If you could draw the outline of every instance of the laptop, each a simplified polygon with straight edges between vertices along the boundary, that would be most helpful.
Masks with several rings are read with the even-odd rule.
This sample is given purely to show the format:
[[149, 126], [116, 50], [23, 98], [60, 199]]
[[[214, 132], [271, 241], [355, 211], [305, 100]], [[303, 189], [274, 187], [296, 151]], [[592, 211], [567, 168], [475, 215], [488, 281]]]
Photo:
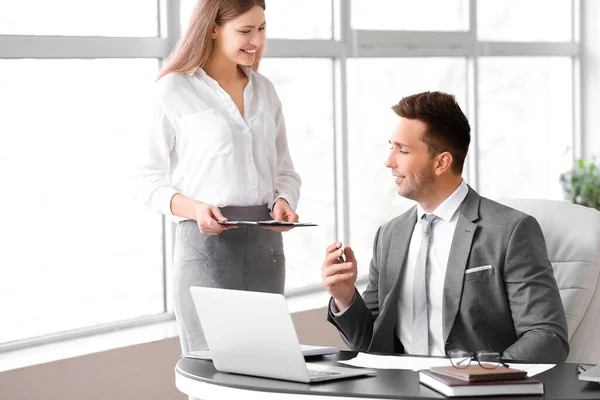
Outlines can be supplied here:
[[579, 374], [579, 379], [582, 380], [600, 383], [600, 364], [597, 365], [589, 368]]
[[214, 365], [218, 371], [307, 383], [319, 382], [368, 375], [374, 375], [376, 371], [368, 369], [342, 367], [310, 363], [306, 363], [298, 340], [285, 298], [278, 294], [199, 287], [192, 286], [190, 290], [206, 339]]

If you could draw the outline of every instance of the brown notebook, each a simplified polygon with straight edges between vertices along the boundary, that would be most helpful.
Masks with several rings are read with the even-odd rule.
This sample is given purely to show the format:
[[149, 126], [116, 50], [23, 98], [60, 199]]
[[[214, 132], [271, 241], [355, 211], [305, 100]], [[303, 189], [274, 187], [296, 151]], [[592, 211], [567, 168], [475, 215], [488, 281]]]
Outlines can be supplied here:
[[502, 366], [492, 369], [487, 369], [482, 367], [478, 364], [473, 365], [470, 365], [466, 368], [457, 368], [450, 366], [431, 367], [431, 371], [441, 374], [454, 377], [468, 382], [483, 381], [510, 380], [515, 380], [527, 378], [527, 372], [522, 370], [515, 369]]
[[454, 397], [458, 396], [463, 397], [477, 396], [514, 395], [543, 395], [544, 391], [544, 387], [542, 382], [531, 378], [501, 381], [486, 381], [470, 382], [449, 376], [436, 373], [429, 370], [422, 370], [419, 373], [419, 382], [448, 397]]

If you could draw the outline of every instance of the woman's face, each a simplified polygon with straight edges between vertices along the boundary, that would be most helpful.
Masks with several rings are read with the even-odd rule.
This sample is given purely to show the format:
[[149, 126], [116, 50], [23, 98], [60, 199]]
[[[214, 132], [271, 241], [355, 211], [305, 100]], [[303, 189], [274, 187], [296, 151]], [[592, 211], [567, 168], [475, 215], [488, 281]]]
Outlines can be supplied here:
[[257, 52], [263, 45], [265, 41], [265, 17], [263, 8], [257, 5], [251, 9], [232, 20], [228, 21], [222, 26], [217, 26], [213, 35], [213, 39], [215, 39], [215, 51], [234, 63], [246, 66], [251, 66], [255, 61]]

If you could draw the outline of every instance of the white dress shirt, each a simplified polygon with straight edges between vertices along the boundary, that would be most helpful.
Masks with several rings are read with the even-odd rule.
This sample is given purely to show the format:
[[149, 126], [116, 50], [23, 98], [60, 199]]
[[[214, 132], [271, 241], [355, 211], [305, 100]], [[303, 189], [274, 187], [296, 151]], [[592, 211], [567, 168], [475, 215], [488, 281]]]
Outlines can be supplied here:
[[[457, 210], [468, 193], [468, 186], [463, 180], [457, 189], [432, 212], [439, 217], [433, 222], [427, 260], [427, 268], [429, 273], [426, 278], [428, 311], [429, 343], [429, 355], [445, 355], [445, 346], [442, 327], [442, 306], [444, 283], [450, 250], [459, 214]], [[418, 221], [412, 235], [402, 281], [399, 302], [399, 310], [400, 320], [397, 326], [397, 333], [404, 347], [406, 353], [413, 354], [412, 345], [413, 295], [414, 274], [418, 254], [420, 249], [422, 236], [422, 226]], [[417, 222], [425, 212], [419, 204], [417, 204]]]
[[288, 147], [285, 125], [280, 102], [273, 85], [268, 79], [246, 67], [242, 67], [249, 80], [243, 93], [244, 109], [243, 117], [228, 93], [200, 68], [189, 74], [167, 74], [156, 83], [157, 98], [152, 128], [139, 148], [140, 152], [134, 183], [135, 196], [146, 203], [150, 208], [170, 216], [176, 223], [186, 218], [171, 215], [170, 203], [176, 193], [219, 207], [228, 206], [252, 206], [266, 204], [271, 207], [278, 198], [285, 198], [294, 210], [297, 206], [301, 181], [293, 166]]

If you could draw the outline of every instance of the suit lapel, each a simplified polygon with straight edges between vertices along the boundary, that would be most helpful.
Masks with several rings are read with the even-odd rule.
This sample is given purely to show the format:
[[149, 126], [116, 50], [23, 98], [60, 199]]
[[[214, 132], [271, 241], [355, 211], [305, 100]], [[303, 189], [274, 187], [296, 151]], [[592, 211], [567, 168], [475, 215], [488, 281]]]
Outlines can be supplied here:
[[474, 235], [478, 226], [473, 222], [479, 219], [479, 210], [480, 196], [469, 187], [469, 191], [463, 203], [458, 210], [459, 213], [448, 261], [444, 285], [443, 304], [443, 330], [444, 342], [447, 341], [450, 332], [455, 320], [459, 308], [462, 295], [464, 275], [468, 260]]
[[411, 211], [405, 213], [398, 221], [395, 229], [391, 236], [388, 258], [386, 262], [388, 280], [393, 282], [389, 292], [385, 296], [379, 315], [375, 322], [373, 329], [373, 337], [371, 342], [370, 349], [373, 345], [386, 347], [383, 343], [389, 344], [391, 348], [382, 350], [378, 348], [378, 351], [393, 351], [393, 340], [388, 343], [387, 339], [391, 338], [389, 330], [393, 330], [397, 321], [397, 308], [399, 291], [403, 272], [413, 231], [416, 224], [417, 214], [415, 206]]
[[391, 238], [388, 258], [387, 262], [388, 276], [388, 280], [393, 283], [390, 289], [390, 294], [397, 294], [397, 290], [394, 290], [399, 287], [409, 249], [411, 238], [416, 224], [417, 216], [416, 206], [411, 211], [406, 213], [403, 218], [399, 220]]

